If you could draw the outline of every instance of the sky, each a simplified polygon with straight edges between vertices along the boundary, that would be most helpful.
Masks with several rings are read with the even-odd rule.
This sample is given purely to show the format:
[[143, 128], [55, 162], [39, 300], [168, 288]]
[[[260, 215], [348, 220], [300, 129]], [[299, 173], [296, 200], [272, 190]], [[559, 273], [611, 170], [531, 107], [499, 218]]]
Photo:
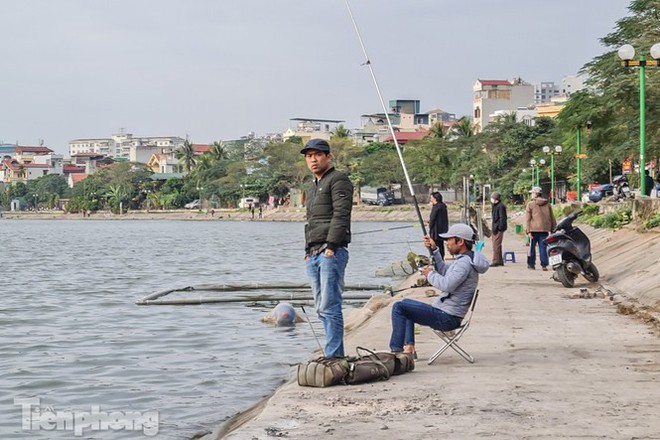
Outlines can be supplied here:
[[[123, 130], [136, 136], [180, 136], [198, 144], [238, 138], [252, 132], [260, 135], [285, 131], [296, 117], [344, 120], [347, 128], [359, 128], [360, 115], [383, 111], [344, 0], [0, 0], [0, 142], [46, 146], [66, 156], [70, 139], [106, 138]], [[461, 117], [472, 112], [472, 86], [477, 79], [510, 79], [518, 76], [531, 83], [551, 80], [559, 84], [564, 76], [576, 74], [583, 65], [606, 50], [600, 42], [628, 12], [629, 0], [469, 0], [350, 0], [350, 4], [385, 102], [395, 99], [420, 99], [422, 111], [439, 108]]]

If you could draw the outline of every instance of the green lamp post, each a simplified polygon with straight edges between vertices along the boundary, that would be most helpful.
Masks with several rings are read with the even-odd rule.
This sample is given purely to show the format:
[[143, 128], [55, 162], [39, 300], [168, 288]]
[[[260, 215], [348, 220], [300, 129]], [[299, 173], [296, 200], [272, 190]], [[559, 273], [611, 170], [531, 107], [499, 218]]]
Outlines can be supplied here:
[[[534, 159], [530, 159], [530, 164], [536, 171], [535, 170], [536, 182], [536, 186], [540, 186], [540, 172], [539, 168], [544, 166], [547, 162], [543, 159], [538, 160]], [[533, 174], [534, 176], [534, 171]]]
[[645, 174], [646, 161], [645, 154], [645, 66], [658, 66], [658, 61], [660, 58], [660, 43], [656, 43], [651, 48], [650, 53], [653, 60], [646, 60], [645, 55], [640, 55], [638, 60], [632, 60], [635, 56], [635, 50], [633, 46], [629, 44], [625, 44], [618, 49], [618, 55], [621, 60], [621, 64], [625, 67], [639, 67], [639, 100], [640, 122], [640, 195], [646, 195]]
[[555, 205], [555, 188], [554, 165], [554, 155], [561, 154], [562, 150], [562, 146], [556, 145], [552, 151], [549, 146], [544, 146], [542, 149], [545, 155], [551, 155], [551, 203]]

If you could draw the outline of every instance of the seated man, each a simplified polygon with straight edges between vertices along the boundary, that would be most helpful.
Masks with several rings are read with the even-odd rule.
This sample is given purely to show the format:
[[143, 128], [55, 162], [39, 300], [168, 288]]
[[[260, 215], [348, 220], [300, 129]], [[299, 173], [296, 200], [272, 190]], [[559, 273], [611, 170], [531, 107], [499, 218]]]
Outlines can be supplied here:
[[392, 333], [390, 343], [390, 351], [397, 352], [415, 353], [414, 324], [418, 323], [439, 330], [452, 330], [459, 327], [463, 318], [468, 310], [477, 287], [480, 273], [485, 273], [489, 267], [489, 262], [481, 252], [473, 251], [474, 233], [472, 228], [465, 224], [454, 224], [440, 237], [444, 238], [447, 250], [455, 257], [455, 261], [447, 264], [442, 260], [435, 242], [428, 236], [424, 237], [424, 245], [432, 250], [435, 261], [435, 270], [428, 265], [421, 270], [431, 285], [441, 290], [441, 295], [435, 299], [431, 305], [416, 300], [404, 299], [394, 304], [392, 312]]

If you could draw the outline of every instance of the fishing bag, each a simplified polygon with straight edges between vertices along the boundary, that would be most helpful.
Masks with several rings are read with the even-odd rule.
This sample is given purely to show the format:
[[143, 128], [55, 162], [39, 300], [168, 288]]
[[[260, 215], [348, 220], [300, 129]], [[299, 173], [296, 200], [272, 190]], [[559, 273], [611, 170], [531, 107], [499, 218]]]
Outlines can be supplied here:
[[326, 387], [344, 383], [349, 370], [348, 358], [326, 358], [322, 357], [317, 359], [310, 361], [305, 364], [299, 364], [297, 371], [297, 378], [299, 386]]
[[392, 352], [375, 352], [362, 347], [357, 347], [358, 357], [349, 358], [349, 373], [346, 380], [349, 384], [366, 382], [376, 380], [387, 380], [391, 376], [405, 373], [414, 370], [414, 361], [412, 353]]
[[357, 384], [381, 380], [388, 380], [390, 376], [405, 373], [414, 369], [413, 355], [408, 353], [375, 352], [361, 347], [357, 347], [357, 356], [342, 358], [320, 358], [298, 366], [297, 377], [299, 386], [325, 387], [340, 384]]

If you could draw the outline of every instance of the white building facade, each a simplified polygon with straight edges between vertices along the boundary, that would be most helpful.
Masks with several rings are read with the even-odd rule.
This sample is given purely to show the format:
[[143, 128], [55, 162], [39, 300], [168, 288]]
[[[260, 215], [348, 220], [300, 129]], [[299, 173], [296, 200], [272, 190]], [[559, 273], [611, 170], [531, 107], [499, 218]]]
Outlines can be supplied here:
[[147, 163], [152, 155], [157, 152], [169, 152], [173, 151], [182, 145], [186, 141], [182, 138], [177, 136], [158, 136], [136, 137], [129, 133], [120, 132], [119, 134], [115, 134], [108, 138], [86, 138], [69, 141], [69, 153], [71, 156], [83, 153], [93, 153], [105, 155], [116, 159], [118, 158], [125, 159], [136, 162]]
[[473, 86], [473, 113], [474, 129], [476, 133], [481, 132], [491, 121], [490, 115], [497, 114], [495, 113], [500, 110], [512, 112], [522, 107], [528, 108], [533, 106], [535, 98], [535, 86], [524, 81], [520, 78], [515, 78], [511, 81], [505, 80], [484, 80], [478, 79]]

